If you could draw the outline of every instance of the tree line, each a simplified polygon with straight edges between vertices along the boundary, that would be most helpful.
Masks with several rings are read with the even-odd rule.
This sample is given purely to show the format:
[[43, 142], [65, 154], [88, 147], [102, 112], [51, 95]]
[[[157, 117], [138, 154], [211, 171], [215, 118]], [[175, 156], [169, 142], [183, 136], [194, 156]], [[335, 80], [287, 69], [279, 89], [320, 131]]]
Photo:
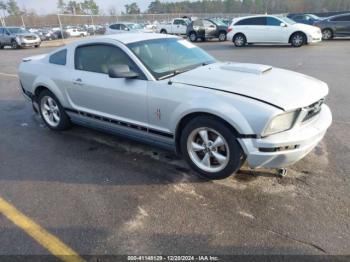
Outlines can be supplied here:
[[[191, 1], [187, 0], [174, 2], [155, 0], [151, 1], [145, 13], [157, 14], [172, 13], [276, 13], [299, 12], [316, 12], [345, 11], [350, 10], [350, 0], [197, 0]], [[68, 0], [57, 0], [57, 10], [59, 13], [68, 14], [98, 15], [104, 13], [94, 0]], [[0, 0], [0, 8], [3, 16], [8, 15], [13, 16], [30, 14], [35, 15], [35, 10], [28, 11], [24, 8], [20, 8], [15, 0]], [[121, 14], [139, 14], [141, 11], [136, 1], [124, 6], [126, 10]], [[112, 7], [107, 11], [109, 15], [117, 15], [115, 7]]]
[[166, 2], [158, 0], [150, 2], [147, 12], [150, 13], [277, 13], [300, 12], [317, 12], [340, 11], [345, 11], [350, 10], [350, 0], [200, 0], [192, 1]]

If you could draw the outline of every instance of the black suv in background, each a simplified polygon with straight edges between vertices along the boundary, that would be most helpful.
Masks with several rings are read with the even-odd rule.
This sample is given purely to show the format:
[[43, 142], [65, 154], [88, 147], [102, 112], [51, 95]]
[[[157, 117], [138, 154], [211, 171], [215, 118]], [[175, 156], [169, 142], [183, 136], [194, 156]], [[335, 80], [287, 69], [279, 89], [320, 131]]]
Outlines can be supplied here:
[[217, 19], [199, 19], [194, 21], [188, 26], [187, 31], [187, 36], [189, 37], [190, 41], [195, 42], [195, 41], [200, 38], [203, 42], [204, 41], [208, 39], [218, 38], [220, 42], [221, 41], [226, 41], [227, 29], [227, 25], [223, 22]]
[[350, 13], [346, 14], [345, 14], [333, 16], [329, 17], [315, 23], [313, 24], [316, 26], [322, 29], [322, 36], [324, 40], [329, 40], [335, 37], [350, 36]]

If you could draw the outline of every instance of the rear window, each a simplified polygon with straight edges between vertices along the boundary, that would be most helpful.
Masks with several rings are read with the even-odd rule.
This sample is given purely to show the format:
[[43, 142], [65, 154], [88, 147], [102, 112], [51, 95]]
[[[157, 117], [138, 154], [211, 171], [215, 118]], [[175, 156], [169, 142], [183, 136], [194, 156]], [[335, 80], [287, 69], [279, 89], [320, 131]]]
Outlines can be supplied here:
[[254, 18], [249, 18], [243, 19], [237, 22], [235, 25], [266, 25], [266, 17], [252, 17]]
[[66, 49], [59, 51], [50, 56], [49, 61], [51, 64], [62, 65], [66, 65], [66, 61], [67, 51]]

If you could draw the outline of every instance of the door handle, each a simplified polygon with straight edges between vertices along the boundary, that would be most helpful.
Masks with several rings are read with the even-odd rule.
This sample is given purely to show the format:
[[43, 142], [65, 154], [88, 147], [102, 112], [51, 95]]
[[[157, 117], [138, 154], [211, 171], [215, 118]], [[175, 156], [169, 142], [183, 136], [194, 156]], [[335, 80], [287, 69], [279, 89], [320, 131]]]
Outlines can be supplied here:
[[78, 78], [73, 80], [73, 84], [77, 85], [81, 85], [79, 86], [83, 85], [82, 80], [81, 78]]

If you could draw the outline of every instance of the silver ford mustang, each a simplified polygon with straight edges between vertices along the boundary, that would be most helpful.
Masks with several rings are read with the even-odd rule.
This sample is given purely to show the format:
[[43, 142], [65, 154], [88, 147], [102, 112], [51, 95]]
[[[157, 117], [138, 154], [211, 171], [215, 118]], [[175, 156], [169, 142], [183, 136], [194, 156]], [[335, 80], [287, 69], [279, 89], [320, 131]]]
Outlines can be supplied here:
[[219, 62], [201, 49], [181, 38], [165, 35], [136, 33], [105, 36], [72, 43], [48, 54], [25, 58], [20, 65], [19, 70], [20, 83], [23, 93], [40, 113], [45, 124], [52, 130], [63, 130], [69, 128], [72, 122], [176, 150], [187, 160], [190, 166], [200, 174], [211, 179], [224, 178], [236, 172], [246, 160], [250, 167], [278, 168], [292, 164], [304, 157], [318, 144], [325, 134], [332, 121], [331, 111], [324, 102], [328, 92], [328, 86], [319, 80], [297, 73], [265, 65]]

